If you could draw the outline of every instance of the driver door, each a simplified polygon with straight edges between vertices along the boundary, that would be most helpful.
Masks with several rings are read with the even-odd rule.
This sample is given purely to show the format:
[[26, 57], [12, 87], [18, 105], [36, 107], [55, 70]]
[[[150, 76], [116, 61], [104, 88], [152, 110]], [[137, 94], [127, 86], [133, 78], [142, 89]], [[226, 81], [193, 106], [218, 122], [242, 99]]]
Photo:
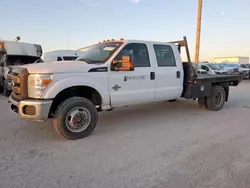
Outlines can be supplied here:
[[[130, 43], [123, 48], [115, 59], [120, 56], [127, 55], [131, 56], [134, 64], [134, 71], [112, 71], [112, 67], [110, 72], [109, 70], [109, 89], [111, 101], [111, 107], [120, 107], [130, 105], [152, 102], [154, 98], [154, 86], [155, 82], [154, 77], [151, 71], [152, 71], [148, 50], [148, 45], [144, 43]], [[112, 62], [111, 66], [113, 66]]]

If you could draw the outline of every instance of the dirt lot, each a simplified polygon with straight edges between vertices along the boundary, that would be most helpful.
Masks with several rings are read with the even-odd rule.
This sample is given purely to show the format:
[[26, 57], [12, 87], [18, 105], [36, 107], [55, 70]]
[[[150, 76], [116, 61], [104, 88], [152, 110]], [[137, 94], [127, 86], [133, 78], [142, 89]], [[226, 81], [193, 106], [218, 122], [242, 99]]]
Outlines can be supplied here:
[[158, 103], [120, 109], [100, 114], [100, 121], [93, 135], [85, 139], [74, 141], [69, 141], [61, 138], [56, 134], [51, 125], [51, 121], [43, 123], [39, 123], [22, 120], [12, 114], [8, 108], [7, 98], [0, 96], [0, 128], [0, 188], [8, 188], [55, 187], [66, 188], [72, 187], [87, 188], [177, 188], [250, 188], [250, 81], [245, 81], [238, 87], [232, 88], [230, 94], [230, 100], [221, 112], [213, 112], [199, 109], [195, 101], [180, 100], [174, 103]]

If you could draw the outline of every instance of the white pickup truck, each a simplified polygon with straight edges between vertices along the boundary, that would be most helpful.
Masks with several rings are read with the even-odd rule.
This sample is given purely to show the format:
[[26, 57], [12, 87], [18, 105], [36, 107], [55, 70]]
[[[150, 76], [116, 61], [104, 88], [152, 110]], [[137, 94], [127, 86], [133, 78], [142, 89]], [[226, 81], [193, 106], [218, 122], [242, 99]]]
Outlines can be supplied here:
[[[230, 85], [237, 86], [242, 80], [242, 76], [232, 75], [197, 75], [190, 61], [186, 38], [184, 40], [166, 43], [164, 42], [140, 41], [136, 40], [111, 40], [102, 42], [94, 45], [84, 53], [85, 54], [74, 61], [57, 62], [32, 65], [26, 65], [12, 70], [12, 93], [9, 99], [11, 110], [16, 113], [22, 118], [41, 121], [50, 118], [54, 118], [53, 125], [56, 131], [65, 138], [74, 140], [86, 137], [92, 133], [96, 126], [98, 121], [98, 112], [111, 110], [114, 108], [158, 101], [174, 101], [178, 98], [197, 99], [200, 106], [208, 109], [214, 111], [220, 110], [228, 99]], [[181, 46], [185, 46], [189, 62], [182, 62], [180, 55]]]

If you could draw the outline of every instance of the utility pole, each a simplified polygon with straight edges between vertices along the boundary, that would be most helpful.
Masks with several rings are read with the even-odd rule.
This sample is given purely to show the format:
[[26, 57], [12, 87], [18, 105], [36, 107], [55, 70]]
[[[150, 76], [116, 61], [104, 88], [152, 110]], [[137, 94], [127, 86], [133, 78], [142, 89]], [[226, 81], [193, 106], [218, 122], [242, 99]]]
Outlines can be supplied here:
[[195, 69], [198, 70], [199, 54], [200, 46], [200, 42], [201, 26], [201, 22], [202, 12], [202, 8], [203, 0], [198, 0], [198, 8], [197, 23], [196, 39], [196, 44], [195, 59]]

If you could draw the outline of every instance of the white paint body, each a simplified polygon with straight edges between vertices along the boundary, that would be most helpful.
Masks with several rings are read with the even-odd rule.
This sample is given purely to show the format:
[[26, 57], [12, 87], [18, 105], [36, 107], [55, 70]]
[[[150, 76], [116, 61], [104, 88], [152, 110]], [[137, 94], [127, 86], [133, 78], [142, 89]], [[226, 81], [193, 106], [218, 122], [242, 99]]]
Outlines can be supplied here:
[[[156, 101], [162, 101], [180, 98], [183, 90], [183, 70], [182, 61], [179, 52], [174, 44], [166, 43], [143, 41], [129, 40], [124, 42], [121, 46], [105, 63], [100, 65], [94, 64], [89, 64], [83, 61], [66, 61], [29, 65], [23, 66], [27, 68], [30, 74], [42, 74], [53, 73], [53, 81], [46, 89], [43, 93], [40, 99], [53, 99], [63, 90], [73, 86], [88, 86], [93, 88], [98, 91], [102, 98], [102, 109], [104, 110], [112, 108], [145, 103]], [[126, 45], [132, 43], [142, 43], [147, 46], [150, 60], [150, 67], [135, 67], [135, 71], [111, 71], [111, 64], [113, 60], [122, 49]], [[171, 47], [175, 57], [176, 66], [168, 67], [158, 67], [156, 56], [153, 46], [155, 44], [166, 45]], [[107, 72], [87, 72], [91, 69], [101, 67], [107, 68]], [[137, 76], [141, 76], [145, 79], [141, 79], [124, 81], [125, 75], [126, 77]], [[155, 80], [150, 79], [150, 73], [155, 71]], [[121, 86], [117, 91], [113, 89], [115, 85]], [[177, 70], [180, 74], [180, 77], [177, 77]]]

